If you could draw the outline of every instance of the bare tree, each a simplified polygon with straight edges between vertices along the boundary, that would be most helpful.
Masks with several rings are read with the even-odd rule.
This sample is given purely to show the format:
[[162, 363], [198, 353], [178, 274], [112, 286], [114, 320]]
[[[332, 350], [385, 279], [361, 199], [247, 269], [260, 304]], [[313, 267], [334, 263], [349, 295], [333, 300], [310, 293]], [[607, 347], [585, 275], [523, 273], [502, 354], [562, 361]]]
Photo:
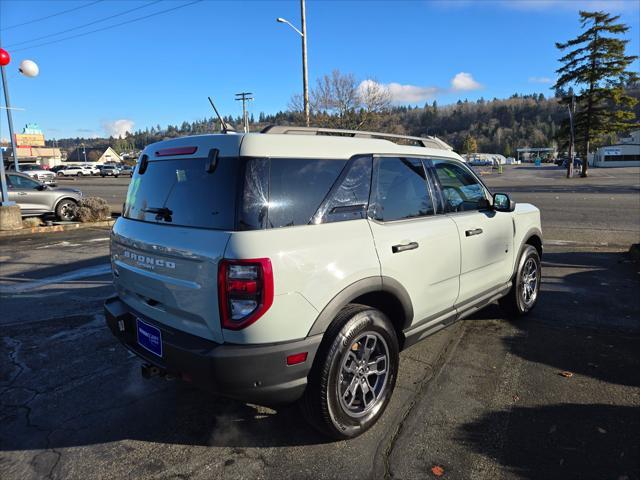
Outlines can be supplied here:
[[373, 79], [369, 79], [360, 83], [358, 89], [358, 93], [361, 105], [360, 120], [355, 129], [359, 129], [366, 125], [370, 129], [372, 124], [378, 118], [379, 114], [388, 111], [391, 105], [391, 95], [388, 89]]
[[[353, 74], [344, 74], [335, 69], [330, 75], [325, 75], [317, 80], [316, 86], [310, 93], [310, 107], [313, 123], [322, 126], [333, 128], [358, 129], [372, 126], [379, 118], [380, 114], [388, 110], [391, 104], [391, 98], [389, 92], [383, 85], [371, 79], [358, 82]], [[302, 111], [302, 97], [297, 94], [291, 97], [289, 104], [290, 110], [297, 112]]]

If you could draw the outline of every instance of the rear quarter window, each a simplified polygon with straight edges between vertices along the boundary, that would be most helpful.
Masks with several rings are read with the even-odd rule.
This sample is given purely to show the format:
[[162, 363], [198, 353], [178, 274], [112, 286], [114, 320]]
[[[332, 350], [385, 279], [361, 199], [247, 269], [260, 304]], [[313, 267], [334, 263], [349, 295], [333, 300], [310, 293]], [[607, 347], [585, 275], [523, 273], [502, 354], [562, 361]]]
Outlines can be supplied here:
[[243, 230], [308, 225], [340, 175], [348, 161], [344, 160], [274, 158], [272, 159], [248, 159], [245, 165], [242, 200], [239, 219], [239, 228]]

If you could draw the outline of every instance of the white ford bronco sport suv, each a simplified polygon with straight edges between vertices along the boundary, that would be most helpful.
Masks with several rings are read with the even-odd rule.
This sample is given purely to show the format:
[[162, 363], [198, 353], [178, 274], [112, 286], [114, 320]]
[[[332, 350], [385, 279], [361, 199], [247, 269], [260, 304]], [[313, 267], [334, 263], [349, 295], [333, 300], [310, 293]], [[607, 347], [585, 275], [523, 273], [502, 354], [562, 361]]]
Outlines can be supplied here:
[[116, 295], [105, 302], [106, 322], [115, 336], [144, 361], [144, 376], [171, 375], [240, 400], [269, 405], [300, 401], [306, 417], [320, 430], [337, 439], [357, 436], [378, 421], [389, 401], [398, 375], [399, 351], [498, 299], [512, 316], [525, 314], [535, 305], [540, 287], [542, 244], [539, 209], [527, 204], [514, 204], [505, 193], [490, 194], [484, 184], [451, 148], [437, 138], [413, 138], [375, 133], [292, 127], [269, 127], [260, 133], [203, 135], [173, 139], [149, 145], [140, 155], [121, 215], [111, 233], [111, 257]]

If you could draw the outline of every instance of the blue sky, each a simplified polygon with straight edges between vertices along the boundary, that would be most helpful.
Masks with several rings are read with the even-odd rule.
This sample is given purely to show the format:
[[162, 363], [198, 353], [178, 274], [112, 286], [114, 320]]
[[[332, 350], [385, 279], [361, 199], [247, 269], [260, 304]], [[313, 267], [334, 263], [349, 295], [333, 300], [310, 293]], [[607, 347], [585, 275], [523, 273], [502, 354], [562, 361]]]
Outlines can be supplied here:
[[[0, 39], [13, 58], [7, 70], [13, 107], [14, 123], [18, 132], [28, 121], [40, 124], [47, 138], [102, 136], [133, 129], [191, 121], [213, 115], [206, 98], [210, 94], [224, 114], [240, 115], [241, 105], [234, 101], [234, 93], [248, 90], [255, 94], [250, 111], [272, 113], [285, 108], [292, 94], [301, 92], [300, 37], [287, 26], [274, 21], [281, 16], [300, 26], [299, 1], [222, 1], [206, 0], [140, 21], [48, 45], [41, 44], [188, 4], [194, 0], [105, 0], [86, 6], [96, 0], [71, 1], [0, 0]], [[582, 0], [480, 1], [345, 1], [307, 0], [307, 16], [310, 83], [335, 69], [354, 74], [359, 81], [372, 79], [389, 86], [396, 103], [421, 104], [435, 100], [442, 105], [461, 99], [501, 98], [518, 93], [542, 92], [549, 95], [559, 55], [553, 43], [574, 37], [579, 30], [577, 11], [602, 9], [621, 15], [624, 22], [631, 26], [629, 54], [640, 54], [640, 4], [637, 0], [587, 1]], [[24, 58], [38, 62], [40, 75], [33, 79], [21, 76], [16, 69]], [[85, 5], [80, 9], [21, 26], [15, 25]], [[86, 24], [139, 7], [136, 11], [82, 28]], [[9, 137], [4, 110], [0, 110], [2, 116], [0, 137]], [[64, 30], [69, 32], [55, 36], [48, 36]]]

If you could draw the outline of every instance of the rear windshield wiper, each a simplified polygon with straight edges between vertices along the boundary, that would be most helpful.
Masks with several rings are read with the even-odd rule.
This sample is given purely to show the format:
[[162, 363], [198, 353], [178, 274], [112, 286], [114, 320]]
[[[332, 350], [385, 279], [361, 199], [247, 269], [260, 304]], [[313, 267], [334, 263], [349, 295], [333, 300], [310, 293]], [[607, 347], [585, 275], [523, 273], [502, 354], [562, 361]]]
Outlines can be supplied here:
[[172, 213], [173, 213], [171, 209], [164, 207], [159, 208], [151, 208], [143, 209], [142, 212], [156, 214], [156, 220], [163, 220], [168, 222], [172, 222]]

